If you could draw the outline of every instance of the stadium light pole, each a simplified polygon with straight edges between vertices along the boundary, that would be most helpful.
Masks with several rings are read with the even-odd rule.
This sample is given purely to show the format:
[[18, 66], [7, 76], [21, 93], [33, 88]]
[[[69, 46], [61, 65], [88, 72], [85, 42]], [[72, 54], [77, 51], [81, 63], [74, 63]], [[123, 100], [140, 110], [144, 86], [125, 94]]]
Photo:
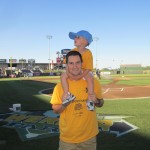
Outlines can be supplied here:
[[95, 54], [95, 58], [96, 70], [97, 68], [97, 60], [98, 62], [97, 57], [97, 43], [99, 39], [99, 37], [94, 37], [93, 39], [96, 43]]
[[22, 70], [23, 68], [23, 57], [22, 59]]
[[46, 37], [49, 41], [49, 56], [48, 61], [49, 59], [49, 71], [50, 69], [50, 39], [52, 39], [52, 36], [51, 35], [47, 35]]

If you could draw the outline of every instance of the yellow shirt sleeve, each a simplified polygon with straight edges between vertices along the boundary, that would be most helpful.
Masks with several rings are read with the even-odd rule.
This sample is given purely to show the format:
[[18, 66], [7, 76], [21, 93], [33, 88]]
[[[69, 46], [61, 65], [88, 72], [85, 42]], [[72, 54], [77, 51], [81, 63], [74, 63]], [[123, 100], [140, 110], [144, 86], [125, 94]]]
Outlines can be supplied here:
[[62, 104], [62, 100], [61, 99], [63, 91], [61, 84], [62, 83], [58, 83], [55, 87], [53, 92], [52, 97], [50, 101], [50, 103], [55, 105], [56, 104], [57, 105]]

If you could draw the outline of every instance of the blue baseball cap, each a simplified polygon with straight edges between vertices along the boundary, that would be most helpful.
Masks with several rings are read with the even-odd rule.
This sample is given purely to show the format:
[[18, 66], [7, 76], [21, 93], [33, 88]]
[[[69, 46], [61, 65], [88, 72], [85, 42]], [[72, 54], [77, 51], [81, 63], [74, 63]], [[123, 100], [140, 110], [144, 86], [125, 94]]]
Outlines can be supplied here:
[[87, 41], [89, 46], [93, 40], [92, 36], [88, 31], [82, 30], [76, 33], [72, 32], [69, 32], [69, 36], [71, 40], [72, 38], [74, 41], [75, 37], [79, 36], [85, 38]]

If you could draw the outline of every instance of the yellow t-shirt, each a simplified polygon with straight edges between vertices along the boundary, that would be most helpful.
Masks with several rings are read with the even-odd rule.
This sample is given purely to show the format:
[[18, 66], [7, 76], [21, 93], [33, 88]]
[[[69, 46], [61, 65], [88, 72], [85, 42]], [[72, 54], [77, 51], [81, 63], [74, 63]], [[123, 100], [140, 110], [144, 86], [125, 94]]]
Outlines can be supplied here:
[[[65, 109], [60, 115], [59, 123], [60, 135], [60, 139], [65, 142], [74, 143], [78, 143], [83, 142], [97, 135], [99, 131], [98, 130], [98, 123], [96, 115], [96, 111], [91, 111], [87, 110], [86, 101], [88, 96], [87, 89], [87, 84], [86, 80], [82, 79], [77, 81], [72, 81], [68, 79], [69, 89], [69, 90], [72, 94], [76, 96], [75, 100], [65, 108]], [[52, 104], [62, 104], [62, 100], [61, 99], [63, 92], [62, 86], [61, 83], [58, 83], [54, 89], [54, 90], [51, 101], [49, 102]], [[94, 90], [97, 97], [98, 98], [102, 98], [102, 96], [101, 87], [99, 83], [95, 78], [94, 81]]]

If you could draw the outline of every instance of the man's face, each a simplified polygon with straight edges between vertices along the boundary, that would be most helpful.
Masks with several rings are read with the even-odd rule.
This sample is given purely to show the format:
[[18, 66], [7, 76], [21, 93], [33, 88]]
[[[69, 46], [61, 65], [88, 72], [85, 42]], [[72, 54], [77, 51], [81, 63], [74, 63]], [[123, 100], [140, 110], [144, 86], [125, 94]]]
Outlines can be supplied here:
[[82, 67], [82, 63], [79, 56], [77, 55], [75, 56], [69, 56], [67, 66], [69, 74], [70, 73], [75, 76], [79, 75], [80, 74], [81, 74], [82, 69], [81, 71]]

